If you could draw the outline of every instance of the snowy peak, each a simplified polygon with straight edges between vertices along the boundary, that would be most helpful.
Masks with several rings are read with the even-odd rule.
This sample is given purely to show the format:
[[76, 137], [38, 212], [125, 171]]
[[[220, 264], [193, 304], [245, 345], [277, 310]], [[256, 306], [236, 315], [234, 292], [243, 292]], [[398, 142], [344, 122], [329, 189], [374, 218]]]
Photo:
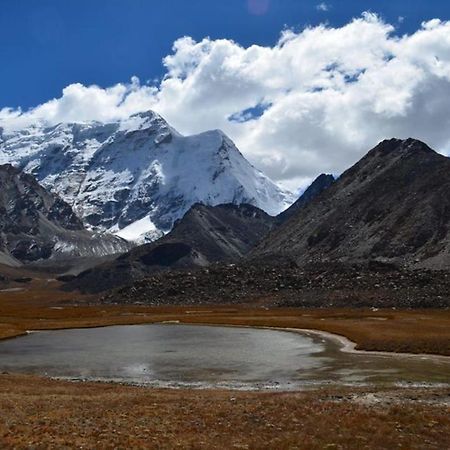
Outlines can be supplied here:
[[102, 231], [111, 231], [130, 240], [143, 239], [153, 240], [171, 229], [175, 220], [180, 219], [193, 204], [200, 203], [212, 206], [223, 203], [247, 203], [258, 207], [273, 215], [286, 208], [292, 201], [291, 195], [283, 191], [247, 161], [229, 138], [221, 130], [213, 130], [191, 136], [183, 136], [170, 126], [163, 118], [153, 111], [147, 111], [110, 123], [93, 122], [77, 123], [62, 123], [51, 127], [39, 125], [16, 131], [4, 131], [0, 143], [0, 163], [10, 163], [32, 174], [45, 186], [57, 193], [69, 204], [88, 227]]
[[123, 132], [127, 135], [130, 133], [140, 132], [141, 131], [146, 132], [147, 135], [152, 136], [156, 145], [166, 142], [170, 142], [173, 135], [179, 135], [179, 133], [174, 129], [158, 114], [152, 111], [145, 111], [147, 112], [142, 112], [131, 115], [130, 117], [120, 121], [118, 131]]

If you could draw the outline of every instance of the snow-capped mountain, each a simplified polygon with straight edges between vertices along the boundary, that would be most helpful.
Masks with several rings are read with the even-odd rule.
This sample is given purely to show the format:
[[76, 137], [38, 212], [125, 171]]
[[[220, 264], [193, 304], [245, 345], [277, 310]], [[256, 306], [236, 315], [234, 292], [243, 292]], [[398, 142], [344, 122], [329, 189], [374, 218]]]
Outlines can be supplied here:
[[37, 125], [14, 131], [0, 130], [0, 163], [10, 163], [32, 174], [45, 186], [59, 194], [74, 210], [87, 226], [102, 231], [111, 231], [128, 240], [136, 240], [145, 236], [149, 241], [170, 230], [175, 222], [195, 203], [214, 205], [225, 203], [248, 203], [258, 207], [273, 215], [286, 208], [293, 200], [291, 194], [282, 190], [249, 163], [225, 134], [217, 129], [192, 136], [183, 136], [175, 130], [158, 114], [149, 110], [112, 123], [89, 122], [85, 123], [62, 123], [52, 127]]

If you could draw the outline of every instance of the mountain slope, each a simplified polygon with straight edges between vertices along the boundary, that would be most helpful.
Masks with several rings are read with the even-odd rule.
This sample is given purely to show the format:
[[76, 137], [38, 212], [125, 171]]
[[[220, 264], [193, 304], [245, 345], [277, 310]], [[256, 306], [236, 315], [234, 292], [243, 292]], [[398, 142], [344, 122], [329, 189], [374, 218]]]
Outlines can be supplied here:
[[282, 226], [269, 235], [252, 253], [254, 257], [272, 254], [290, 255], [299, 263], [314, 261], [366, 261], [370, 259], [380, 259], [395, 262], [402, 265], [436, 268], [450, 268], [450, 159], [436, 153], [425, 144], [413, 139], [401, 140], [384, 140], [338, 179], [334, 184]]
[[283, 223], [296, 214], [300, 209], [304, 207], [325, 190], [330, 187], [335, 180], [332, 174], [320, 174], [303, 193], [291, 206], [277, 216], [277, 221], [279, 224]]
[[115, 287], [142, 278], [146, 275], [167, 269], [205, 267], [215, 262], [228, 262], [237, 261], [250, 251], [270, 230], [275, 223], [275, 219], [256, 207], [244, 204], [240, 205], [226, 204], [212, 207], [196, 203], [175, 225], [172, 231], [165, 236], [155, 242], [137, 247], [113, 261], [85, 271], [68, 283], [67, 289], [79, 289], [83, 291], [95, 292]]
[[82, 222], [78, 219], [69, 205], [56, 195], [49, 192], [45, 189], [30, 175], [22, 172], [10, 165], [1, 165], [0, 170], [0, 262], [9, 265], [16, 265], [63, 255], [68, 256], [99, 256], [109, 253], [115, 253], [126, 250], [129, 246], [123, 241], [115, 237], [95, 236], [84, 229]]
[[278, 213], [291, 203], [291, 196], [280, 189], [246, 160], [228, 137], [218, 130], [210, 131], [193, 136], [182, 136], [153, 111], [134, 115], [127, 119], [111, 123], [64, 123], [53, 127], [35, 126], [18, 131], [0, 132], [0, 162], [10, 163], [32, 174], [45, 186], [50, 188], [66, 201], [87, 226], [102, 231], [108, 230], [130, 240], [145, 236], [151, 240], [170, 230], [175, 222], [195, 203], [214, 205], [226, 203], [247, 203], [258, 207], [273, 215]]

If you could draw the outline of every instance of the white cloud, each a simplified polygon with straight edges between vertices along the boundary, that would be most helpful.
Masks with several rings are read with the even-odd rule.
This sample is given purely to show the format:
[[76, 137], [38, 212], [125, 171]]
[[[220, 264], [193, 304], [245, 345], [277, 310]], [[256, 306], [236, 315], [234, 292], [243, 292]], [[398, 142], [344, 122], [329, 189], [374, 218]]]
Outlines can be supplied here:
[[394, 27], [369, 12], [342, 27], [334, 28], [324, 25], [307, 28], [299, 32], [286, 30], [272, 48], [255, 45], [245, 48], [230, 40], [205, 38], [198, 43], [188, 36], [175, 41], [172, 54], [164, 59], [166, 73], [162, 81], [155, 85], [142, 84], [134, 77], [131, 82], [106, 88], [73, 84], [64, 89], [62, 96], [26, 112], [5, 108], [0, 110], [0, 125], [7, 127], [20, 127], [36, 121], [55, 123], [60, 121], [113, 120], [141, 110], [155, 109], [182, 133], [194, 133], [213, 128], [221, 128], [234, 139], [244, 154], [256, 165], [274, 179], [294, 188], [323, 171], [338, 174], [357, 160], [380, 140], [394, 136], [404, 138], [411, 136], [422, 139], [444, 154], [450, 150], [450, 23], [436, 19], [422, 24], [421, 28], [411, 35], [396, 36]]
[[323, 11], [324, 12], [329, 11], [330, 7], [330, 5], [324, 2], [322, 2], [316, 5], [316, 9], [319, 11]]

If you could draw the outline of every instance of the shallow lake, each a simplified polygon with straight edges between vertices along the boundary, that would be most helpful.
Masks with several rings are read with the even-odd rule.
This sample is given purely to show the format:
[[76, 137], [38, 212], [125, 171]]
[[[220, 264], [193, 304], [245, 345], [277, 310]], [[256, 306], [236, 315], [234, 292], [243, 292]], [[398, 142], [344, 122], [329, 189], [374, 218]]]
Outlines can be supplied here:
[[359, 354], [342, 352], [340, 343], [332, 339], [310, 334], [264, 329], [168, 324], [153, 324], [149, 325], [115, 326], [99, 328], [33, 332], [26, 336], [0, 342], [0, 371], [37, 374], [61, 378], [106, 380], [162, 386], [181, 387], [228, 387], [250, 389], [276, 388], [281, 389], [290, 389], [328, 383], [347, 384], [450, 383], [450, 359], [417, 356], [411, 357]]

